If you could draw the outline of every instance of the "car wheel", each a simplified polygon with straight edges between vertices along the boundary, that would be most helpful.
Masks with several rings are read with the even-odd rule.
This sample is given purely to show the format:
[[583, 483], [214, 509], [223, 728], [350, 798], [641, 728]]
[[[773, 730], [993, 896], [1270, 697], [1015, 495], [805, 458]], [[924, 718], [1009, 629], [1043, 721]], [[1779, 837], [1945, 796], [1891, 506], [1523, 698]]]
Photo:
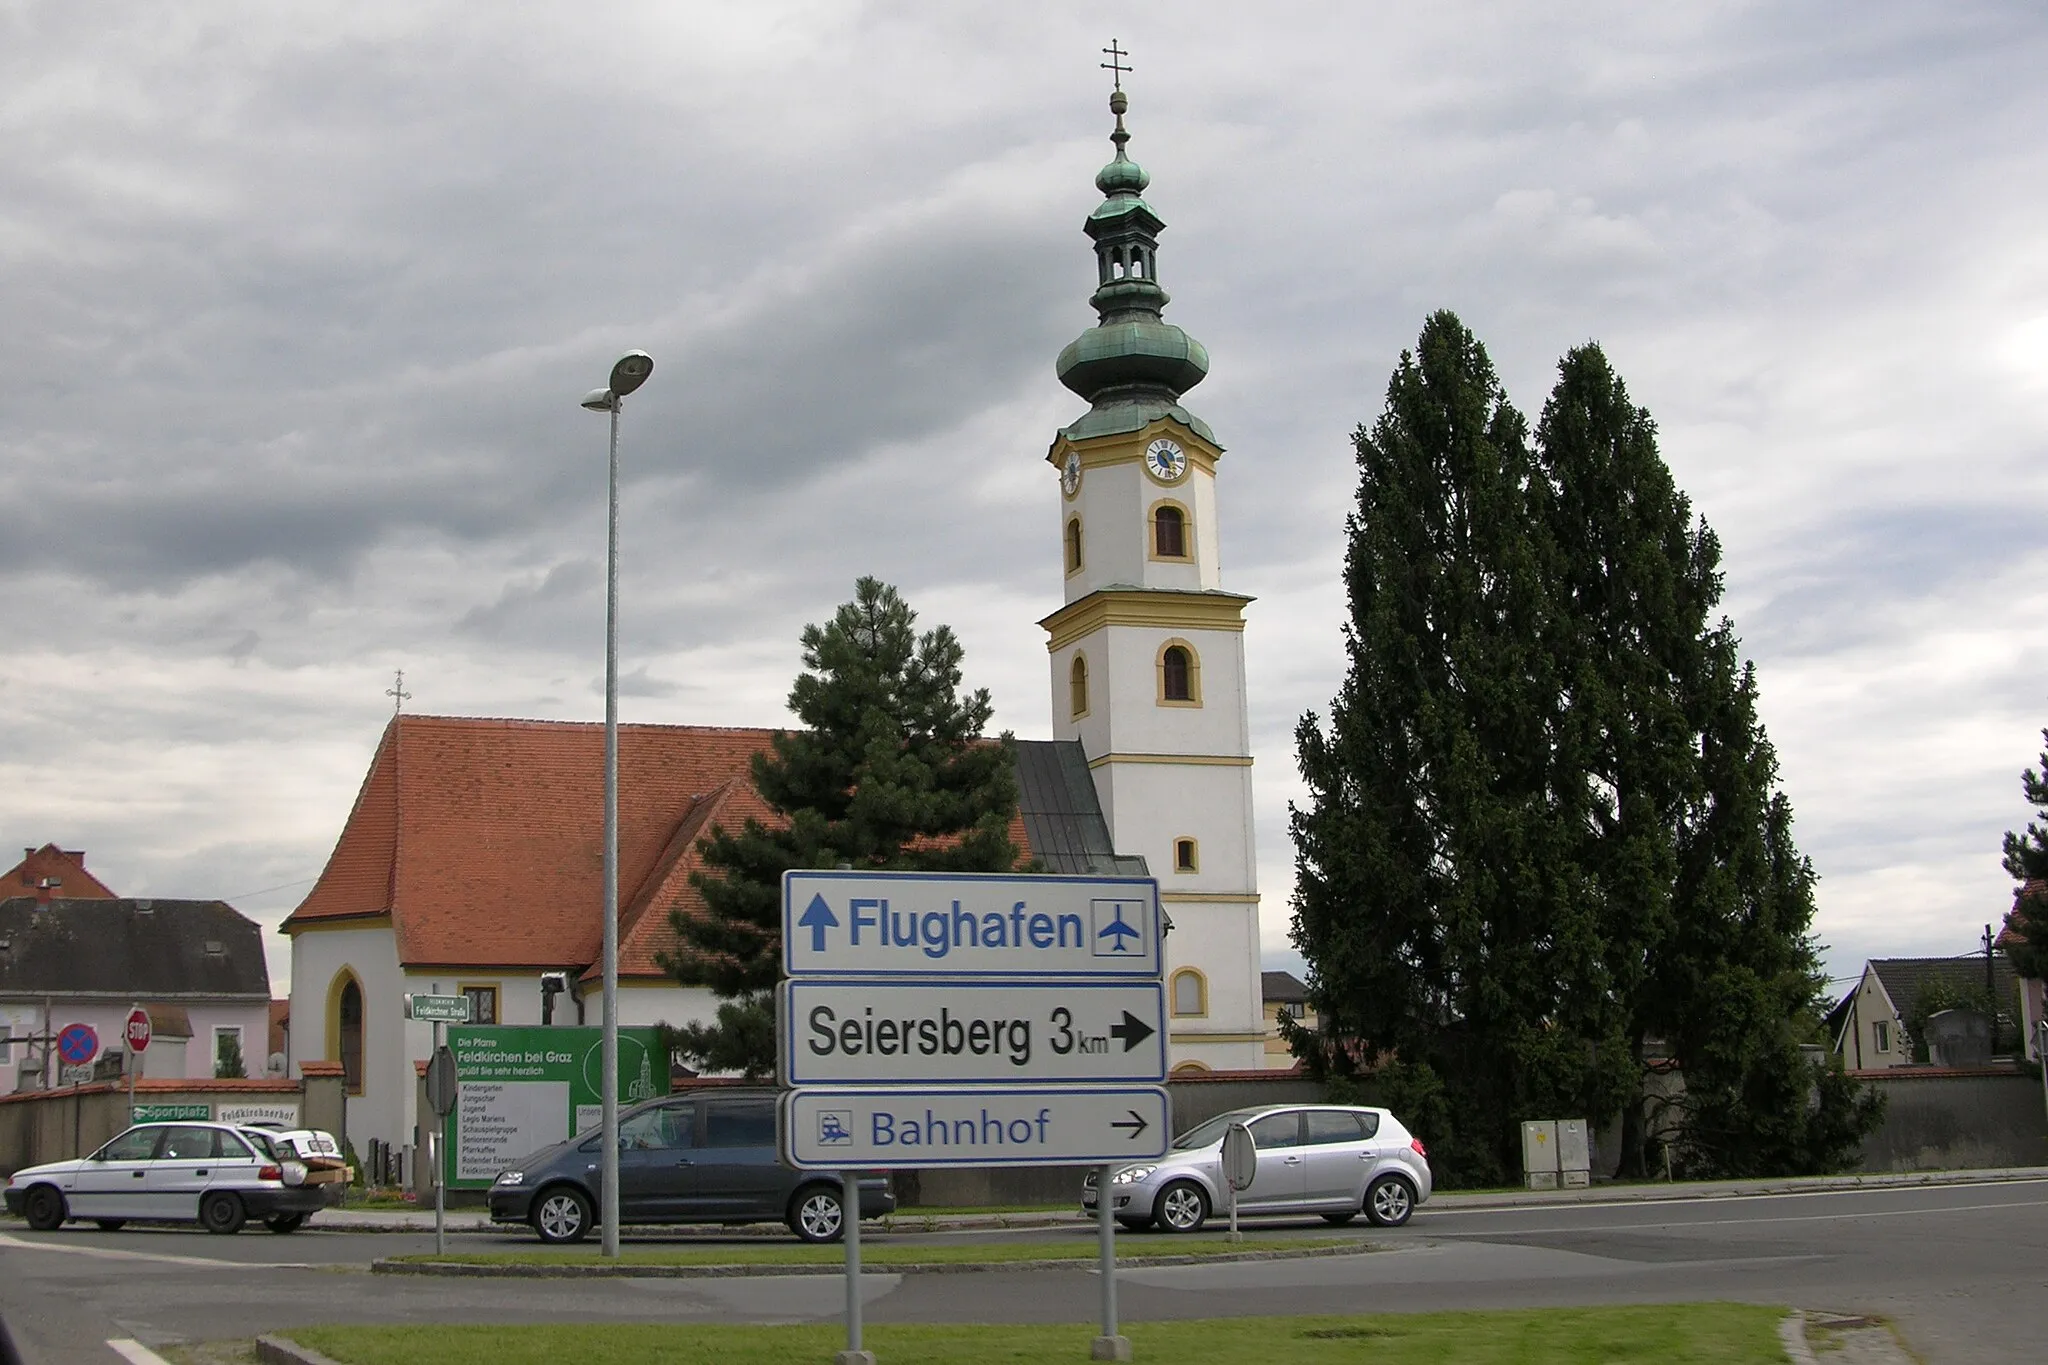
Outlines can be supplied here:
[[200, 1203], [199, 1218], [202, 1225], [210, 1233], [225, 1235], [237, 1233], [243, 1227], [247, 1212], [238, 1196], [224, 1191], [216, 1191], [205, 1196]]
[[1168, 1232], [1185, 1234], [1199, 1231], [1209, 1215], [1209, 1203], [1207, 1197], [1199, 1186], [1189, 1181], [1176, 1181], [1165, 1188], [1159, 1196], [1155, 1209], [1155, 1220]]
[[126, 1219], [99, 1219], [94, 1221], [100, 1230], [110, 1232], [118, 1231], [125, 1225]]
[[1415, 1192], [1413, 1186], [1403, 1177], [1396, 1175], [1384, 1175], [1374, 1180], [1368, 1188], [1364, 1201], [1364, 1211], [1371, 1224], [1383, 1227], [1400, 1227], [1408, 1221], [1415, 1207]]
[[24, 1214], [29, 1227], [38, 1231], [50, 1231], [60, 1228], [69, 1214], [62, 1193], [50, 1185], [39, 1185], [29, 1191], [24, 1202]]
[[549, 1244], [563, 1244], [579, 1242], [586, 1236], [593, 1221], [593, 1210], [589, 1199], [580, 1191], [568, 1186], [559, 1186], [542, 1192], [533, 1206], [531, 1221], [540, 1240]]
[[1326, 1222], [1334, 1226], [1343, 1226], [1352, 1222], [1357, 1216], [1357, 1210], [1338, 1213], [1326, 1213], [1321, 1215]]
[[829, 1185], [812, 1185], [799, 1190], [793, 1200], [787, 1222], [792, 1232], [801, 1240], [811, 1243], [827, 1243], [839, 1240], [843, 1233], [844, 1215], [841, 1190]]
[[297, 1230], [305, 1221], [307, 1215], [302, 1212], [265, 1218], [264, 1225], [272, 1232], [278, 1234], [288, 1234]]

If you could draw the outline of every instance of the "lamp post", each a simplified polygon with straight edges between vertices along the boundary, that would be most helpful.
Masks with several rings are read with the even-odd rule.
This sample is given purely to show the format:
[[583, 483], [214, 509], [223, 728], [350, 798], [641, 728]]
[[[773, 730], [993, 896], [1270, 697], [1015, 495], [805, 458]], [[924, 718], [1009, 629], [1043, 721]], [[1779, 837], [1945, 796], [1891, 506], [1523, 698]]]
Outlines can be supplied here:
[[645, 352], [635, 350], [620, 358], [611, 371], [609, 386], [591, 391], [581, 400], [583, 408], [610, 414], [606, 604], [606, 657], [604, 753], [602, 983], [602, 1136], [600, 1218], [603, 1256], [615, 1259], [619, 1254], [618, 1043], [617, 1030], [618, 877], [617, 626], [619, 483], [618, 435], [623, 398], [641, 386], [652, 372], [653, 360]]

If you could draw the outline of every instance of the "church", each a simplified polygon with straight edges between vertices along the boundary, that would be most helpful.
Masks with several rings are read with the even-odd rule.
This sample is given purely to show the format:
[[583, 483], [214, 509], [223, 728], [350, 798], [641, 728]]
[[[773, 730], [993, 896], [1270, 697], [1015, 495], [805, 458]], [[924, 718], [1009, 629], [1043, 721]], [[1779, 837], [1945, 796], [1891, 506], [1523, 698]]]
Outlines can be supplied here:
[[[1255, 1069], [1266, 1065], [1243, 635], [1248, 597], [1225, 590], [1219, 570], [1217, 474], [1224, 447], [1180, 399], [1208, 373], [1205, 348], [1162, 316], [1169, 297], [1157, 280], [1161, 219], [1144, 197], [1149, 177], [1128, 155], [1122, 90], [1111, 96], [1113, 157], [1094, 181], [1103, 198], [1084, 223], [1096, 257], [1096, 322], [1059, 354], [1057, 376], [1089, 409], [1055, 434], [1047, 451], [1064, 600], [1041, 621], [1049, 653], [1054, 738], [1018, 743], [1019, 810], [1010, 838], [1046, 872], [1154, 875], [1171, 925], [1166, 943], [1170, 1058], [1175, 1072]], [[400, 1149], [414, 1145], [416, 1072], [431, 1050], [431, 1025], [404, 1018], [405, 993], [465, 993], [479, 1023], [596, 1023], [600, 1013], [603, 728], [599, 724], [396, 714], [386, 728], [335, 848], [313, 888], [280, 927], [292, 939], [290, 1063], [339, 1063], [350, 1097], [346, 1127], [359, 1151], [372, 1139]], [[750, 757], [767, 746], [770, 730], [661, 725], [620, 726], [620, 1024], [710, 1020], [716, 1003], [707, 990], [678, 986], [658, 965], [673, 942], [669, 916], [703, 911], [689, 878], [708, 830], [768, 814], [749, 782]]]

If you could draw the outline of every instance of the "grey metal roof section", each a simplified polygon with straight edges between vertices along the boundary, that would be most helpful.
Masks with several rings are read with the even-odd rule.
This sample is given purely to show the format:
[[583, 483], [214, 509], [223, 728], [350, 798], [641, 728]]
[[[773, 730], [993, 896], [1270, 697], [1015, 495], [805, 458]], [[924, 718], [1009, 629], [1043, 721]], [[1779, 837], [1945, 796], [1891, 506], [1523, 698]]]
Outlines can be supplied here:
[[1015, 742], [1021, 814], [1033, 856], [1048, 873], [1141, 876], [1150, 875], [1144, 857], [1116, 854], [1082, 746], [1076, 741], [1019, 741]]
[[[1981, 991], [1986, 983], [1985, 959], [1980, 953], [1947, 958], [1870, 959], [1868, 964], [1878, 976], [1895, 1009], [1905, 1018], [1913, 1016], [1921, 991], [1937, 981], [1957, 991]], [[2018, 999], [2018, 980], [2006, 955], [1998, 953], [1992, 961], [1993, 990], [2001, 1011], [2009, 1014], [2016, 1010]]]
[[123, 999], [240, 998], [269, 1000], [269, 981], [259, 927], [224, 902], [143, 898], [79, 899], [16, 897], [0, 902], [0, 996], [19, 998], [108, 996]]
[[1264, 1001], [1286, 1003], [1305, 1003], [1307, 997], [1305, 985], [1288, 971], [1266, 971], [1261, 973], [1262, 997]]

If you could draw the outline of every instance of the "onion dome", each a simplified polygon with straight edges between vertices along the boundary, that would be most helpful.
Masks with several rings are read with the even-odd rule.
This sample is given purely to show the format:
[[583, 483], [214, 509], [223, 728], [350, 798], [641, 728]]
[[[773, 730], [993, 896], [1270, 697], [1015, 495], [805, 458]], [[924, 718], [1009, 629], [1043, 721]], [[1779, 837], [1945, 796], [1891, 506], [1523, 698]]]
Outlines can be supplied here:
[[1178, 327], [1164, 322], [1160, 314], [1170, 297], [1156, 280], [1157, 237], [1166, 225], [1142, 197], [1150, 176], [1126, 154], [1130, 136], [1123, 123], [1128, 97], [1119, 89], [1109, 99], [1116, 122], [1111, 137], [1116, 153], [1094, 180], [1105, 199], [1090, 215], [1083, 228], [1095, 244], [1099, 284], [1090, 300], [1101, 320], [1061, 351], [1056, 368], [1061, 383], [1098, 408], [1136, 404], [1148, 409], [1176, 406], [1180, 395], [1203, 380], [1208, 370], [1207, 350]]

